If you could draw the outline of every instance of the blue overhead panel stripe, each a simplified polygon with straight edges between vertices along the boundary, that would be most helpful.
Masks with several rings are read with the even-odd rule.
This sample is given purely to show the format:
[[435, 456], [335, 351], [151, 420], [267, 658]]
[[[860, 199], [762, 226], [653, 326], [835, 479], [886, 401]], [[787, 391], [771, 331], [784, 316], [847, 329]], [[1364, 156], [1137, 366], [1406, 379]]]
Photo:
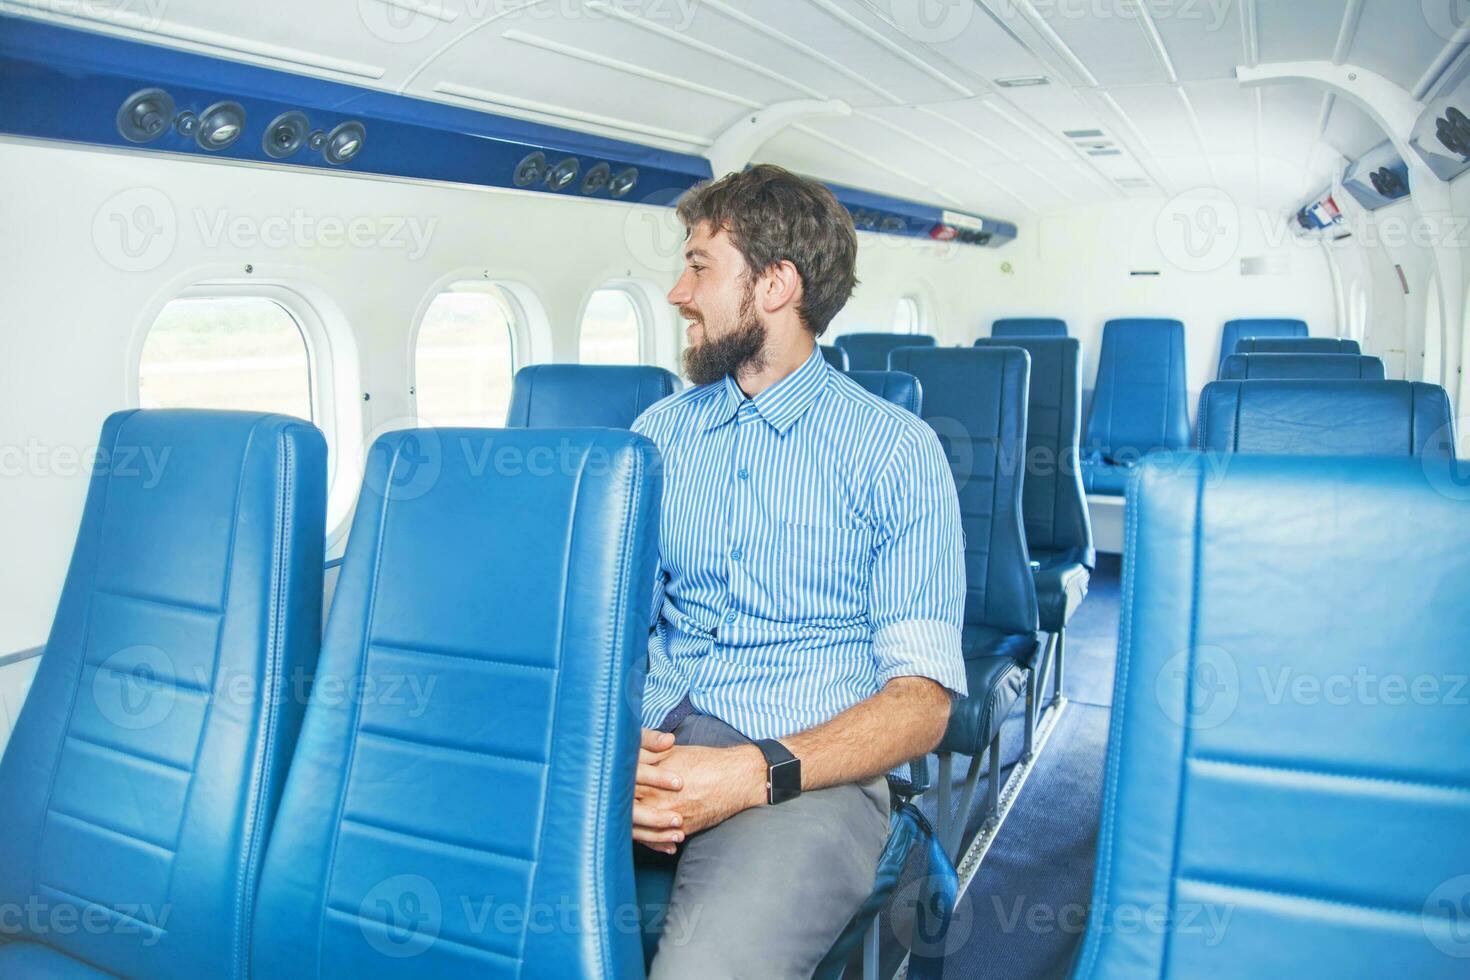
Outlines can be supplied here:
[[850, 211], [859, 230], [943, 241], [956, 241], [966, 244], [997, 247], [1015, 239], [1018, 231], [1014, 224], [965, 212], [955, 211], [863, 190], [829, 183], [838, 200]]
[[[614, 176], [634, 168], [638, 179], [625, 201], [668, 204], [687, 188], [711, 175], [709, 161], [700, 157], [448, 105], [9, 16], [0, 17], [0, 133], [100, 145], [499, 187], [515, 187], [516, 168], [531, 152], [542, 151], [549, 169], [569, 158], [577, 160], [578, 174], [560, 194], [611, 198], [608, 185], [584, 193], [583, 178], [600, 163]], [[118, 110], [133, 93], [156, 86], [173, 98], [175, 117], [186, 110], [197, 115], [216, 103], [233, 100], [245, 109], [243, 135], [222, 150], [207, 150], [174, 127], [147, 143], [130, 142], [118, 129]], [[306, 113], [311, 131], [326, 134], [345, 122], [360, 121], [367, 132], [359, 153], [343, 164], [329, 164], [321, 148], [304, 147], [282, 160], [271, 157], [262, 146], [269, 123], [292, 109]], [[525, 190], [553, 192], [543, 177]]]

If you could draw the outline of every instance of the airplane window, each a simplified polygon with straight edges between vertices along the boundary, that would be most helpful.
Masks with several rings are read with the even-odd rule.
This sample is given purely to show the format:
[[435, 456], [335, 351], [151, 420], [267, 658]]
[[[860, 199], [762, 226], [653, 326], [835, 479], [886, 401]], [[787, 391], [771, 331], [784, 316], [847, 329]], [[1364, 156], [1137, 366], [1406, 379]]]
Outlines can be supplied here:
[[643, 319], [638, 304], [628, 290], [620, 287], [606, 287], [597, 289], [591, 296], [582, 319], [580, 339], [580, 361], [585, 364], [639, 364], [643, 362]]
[[415, 393], [418, 415], [436, 426], [502, 426], [505, 421], [516, 363], [514, 337], [516, 318], [515, 306], [502, 289], [475, 283], [462, 288], [453, 287], [434, 298], [421, 323], [415, 349]]
[[311, 355], [300, 323], [281, 303], [258, 296], [180, 297], [167, 304], [156, 319], [145, 340], [139, 363], [139, 405], [144, 408], [204, 408], [278, 412], [314, 421]]
[[921, 310], [917, 299], [911, 296], [906, 296], [899, 299], [895, 310], [892, 328], [893, 332], [904, 334], [916, 334], [922, 332]]

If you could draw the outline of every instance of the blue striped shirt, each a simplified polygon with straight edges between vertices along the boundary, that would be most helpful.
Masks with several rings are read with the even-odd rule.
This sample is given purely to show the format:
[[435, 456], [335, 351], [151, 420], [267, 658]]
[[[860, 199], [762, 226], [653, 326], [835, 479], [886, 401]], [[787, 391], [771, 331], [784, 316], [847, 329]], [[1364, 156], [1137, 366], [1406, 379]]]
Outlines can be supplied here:
[[920, 418], [868, 392], [834, 369], [816, 351], [799, 369], [750, 400], [732, 378], [683, 391], [653, 405], [633, 425], [661, 450], [664, 465], [660, 553], [642, 724], [655, 729], [687, 695], [696, 710], [719, 718], [751, 739], [776, 738], [814, 727], [876, 693], [890, 679], [901, 676], [929, 677], [959, 696], [967, 692], [960, 635], [965, 588], [962, 532], [955, 484], [937, 437]]

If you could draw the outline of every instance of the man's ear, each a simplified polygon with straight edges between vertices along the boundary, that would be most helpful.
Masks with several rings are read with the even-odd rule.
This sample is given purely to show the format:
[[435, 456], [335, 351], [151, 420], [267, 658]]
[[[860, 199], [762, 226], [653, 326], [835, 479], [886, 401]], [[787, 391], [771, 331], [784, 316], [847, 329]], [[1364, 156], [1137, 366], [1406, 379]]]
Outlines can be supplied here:
[[799, 308], [803, 292], [803, 284], [800, 274], [794, 264], [789, 260], [782, 260], [769, 268], [761, 278], [758, 298], [762, 311], [770, 315], [789, 308], [795, 313]]

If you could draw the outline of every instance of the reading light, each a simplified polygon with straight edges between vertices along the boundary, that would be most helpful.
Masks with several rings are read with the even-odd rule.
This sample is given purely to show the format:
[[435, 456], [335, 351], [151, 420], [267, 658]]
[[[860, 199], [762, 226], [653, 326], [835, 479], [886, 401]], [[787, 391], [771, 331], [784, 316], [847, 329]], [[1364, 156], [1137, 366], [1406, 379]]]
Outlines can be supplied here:
[[547, 176], [546, 181], [548, 188], [553, 191], [560, 191], [565, 189], [575, 180], [580, 169], [580, 161], [571, 156], [560, 161], [550, 172]]
[[638, 170], [633, 167], [628, 167], [620, 172], [611, 179], [609, 186], [610, 195], [616, 198], [623, 198], [632, 191], [637, 183], [639, 176]]
[[588, 195], [595, 194], [608, 186], [611, 179], [611, 166], [605, 162], [600, 162], [590, 168], [584, 177], [581, 186], [581, 193]]
[[366, 135], [365, 128], [361, 122], [349, 121], [338, 125], [327, 135], [323, 151], [324, 157], [329, 164], [334, 165], [345, 164], [357, 156], [365, 143]]
[[542, 180], [547, 174], [548, 166], [545, 154], [539, 150], [529, 154], [520, 161], [513, 174], [513, 183], [518, 187], [528, 187]]
[[309, 131], [309, 121], [303, 112], [293, 110], [281, 114], [270, 123], [263, 138], [263, 150], [269, 156], [275, 159], [282, 159], [290, 156], [300, 150], [307, 140]]
[[199, 146], [208, 151], [217, 151], [228, 147], [238, 139], [243, 131], [245, 123], [245, 110], [240, 104], [232, 101], [226, 101], [213, 104], [201, 113], [195, 131], [195, 139]]
[[168, 93], [159, 88], [149, 88], [135, 93], [125, 100], [117, 115], [117, 127], [121, 135], [130, 142], [141, 143], [149, 142], [161, 136], [168, 130], [174, 114], [174, 101]]

